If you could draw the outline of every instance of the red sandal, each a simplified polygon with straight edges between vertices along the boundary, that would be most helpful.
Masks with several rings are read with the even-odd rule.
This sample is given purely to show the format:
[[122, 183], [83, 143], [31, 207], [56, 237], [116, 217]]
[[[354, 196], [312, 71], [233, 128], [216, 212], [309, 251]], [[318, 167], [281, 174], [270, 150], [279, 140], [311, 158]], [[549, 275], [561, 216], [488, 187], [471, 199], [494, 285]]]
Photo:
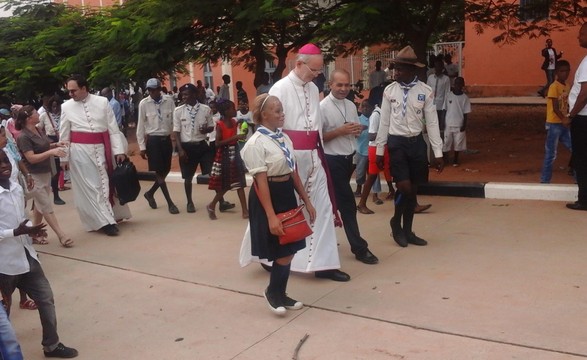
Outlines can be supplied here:
[[37, 308], [37, 306], [35, 302], [31, 299], [27, 299], [26, 301], [20, 303], [20, 309], [32, 310], [36, 310]]

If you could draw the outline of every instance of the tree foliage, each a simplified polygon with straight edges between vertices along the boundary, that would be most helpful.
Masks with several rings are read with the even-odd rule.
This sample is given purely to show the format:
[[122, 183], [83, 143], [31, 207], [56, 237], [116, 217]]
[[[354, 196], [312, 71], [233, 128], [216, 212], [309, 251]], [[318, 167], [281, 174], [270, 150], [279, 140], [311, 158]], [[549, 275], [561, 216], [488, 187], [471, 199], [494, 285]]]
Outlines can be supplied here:
[[[386, 44], [397, 47], [411, 44], [419, 55], [423, 56], [431, 40], [461, 40], [463, 36], [464, 8], [464, 0], [451, 1], [441, 0], [426, 1], [378, 0], [350, 0], [344, 2], [336, 11], [331, 21], [325, 23], [321, 30], [322, 37], [331, 41], [336, 47], [336, 52], [347, 54], [352, 53], [364, 47], [379, 44]], [[345, 46], [341, 44], [351, 44]]]
[[79, 50], [79, 43], [84, 40], [80, 38], [91, 24], [85, 21], [80, 11], [57, 4], [39, 4], [19, 8], [16, 16], [0, 19], [0, 48], [4, 49], [0, 57], [0, 91], [13, 93], [18, 99], [28, 99], [40, 93], [52, 93], [59, 89], [63, 82], [63, 75], [54, 71], [54, 67], [75, 55]]
[[[311, 40], [320, 26], [320, 22], [331, 10], [332, 6], [326, 6], [327, 2], [316, 0], [301, 1], [283, 0], [223, 0], [207, 1], [198, 1], [198, 6], [191, 8], [182, 2], [174, 6], [184, 8], [182, 18], [192, 22], [188, 33], [189, 39], [186, 48], [186, 58], [201, 64], [223, 60], [229, 60], [235, 65], [241, 64], [247, 69], [255, 73], [255, 86], [260, 84], [265, 68], [265, 61], [278, 60], [274, 75], [279, 79], [286, 66], [286, 57], [289, 52]], [[168, 1], [165, 6], [171, 6]], [[324, 8], [318, 5], [324, 3]]]
[[585, 12], [585, 0], [541, 0], [527, 1], [503, 0], [411, 0], [303, 0], [127, 0], [124, 5], [98, 9], [81, 9], [38, 0], [0, 0], [5, 7], [14, 9], [14, 16], [0, 19], [0, 44], [4, 51], [0, 56], [0, 91], [16, 93], [18, 97], [24, 98], [59, 88], [65, 76], [72, 73], [86, 74], [95, 88], [111, 85], [143, 84], [149, 77], [164, 77], [171, 72], [184, 72], [186, 64], [191, 61], [201, 64], [229, 60], [255, 73], [255, 86], [260, 83], [265, 67], [265, 61], [276, 61], [275, 79], [280, 78], [286, 66], [287, 54], [310, 41], [317, 41], [332, 55], [346, 55], [370, 45], [387, 44], [396, 48], [411, 44], [422, 59], [428, 46], [433, 42], [462, 40], [465, 19], [474, 23], [478, 34], [489, 28], [500, 30], [494, 41], [501, 43], [512, 43], [525, 36], [530, 37], [548, 36], [552, 31], [564, 31], [567, 26], [582, 22]]
[[524, 37], [533, 38], [549, 36], [551, 33], [565, 31], [571, 26], [585, 22], [587, 1], [579, 0], [538, 0], [530, 1], [478, 0], [476, 1], [466, 1], [465, 8], [466, 19], [474, 23], [477, 34], [482, 34], [488, 28], [498, 30], [498, 34], [493, 39], [494, 43], [512, 44]]

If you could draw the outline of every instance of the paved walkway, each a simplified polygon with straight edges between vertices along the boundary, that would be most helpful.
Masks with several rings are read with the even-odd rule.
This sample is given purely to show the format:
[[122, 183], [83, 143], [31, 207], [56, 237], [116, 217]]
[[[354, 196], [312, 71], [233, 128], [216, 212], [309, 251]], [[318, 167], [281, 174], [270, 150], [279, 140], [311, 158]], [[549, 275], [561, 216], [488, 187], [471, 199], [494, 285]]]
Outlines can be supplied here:
[[[213, 194], [204, 186], [195, 186], [196, 214], [186, 214], [182, 184], [170, 184], [171, 193], [182, 213], [170, 216], [164, 206], [152, 211], [141, 197], [131, 207], [135, 218], [120, 225], [122, 235], [116, 238], [83, 231], [72, 205], [71, 190], [62, 194], [68, 205], [57, 208], [59, 220], [76, 242], [74, 249], [61, 248], [54, 234], [50, 234], [51, 245], [38, 246], [45, 271], [54, 289], [62, 342], [79, 349], [80, 359], [171, 360], [214, 359], [291, 359], [297, 344], [306, 333], [310, 336], [299, 351], [299, 360], [314, 359], [575, 359], [587, 357], [587, 340], [583, 333], [587, 316], [587, 284], [585, 278], [585, 254], [587, 250], [585, 213], [568, 211], [560, 201], [501, 200], [421, 196], [420, 203], [433, 203], [430, 213], [415, 216], [415, 231], [430, 242], [430, 246], [399, 248], [389, 237], [388, 221], [392, 211], [390, 203], [379, 206], [369, 204], [378, 213], [358, 216], [362, 231], [381, 264], [367, 266], [353, 259], [342, 230], [338, 230], [342, 267], [353, 277], [349, 283], [338, 283], [296, 273], [290, 279], [289, 294], [308, 305], [281, 318], [270, 313], [261, 294], [269, 275], [256, 264], [240, 269], [237, 259], [246, 221], [240, 218], [240, 212], [218, 213], [219, 221], [209, 221], [203, 207]], [[12, 318], [27, 360], [42, 359], [40, 323], [36, 312], [14, 308]], [[228, 200], [237, 201], [236, 193], [229, 193]], [[155, 198], [162, 204], [160, 192]]]

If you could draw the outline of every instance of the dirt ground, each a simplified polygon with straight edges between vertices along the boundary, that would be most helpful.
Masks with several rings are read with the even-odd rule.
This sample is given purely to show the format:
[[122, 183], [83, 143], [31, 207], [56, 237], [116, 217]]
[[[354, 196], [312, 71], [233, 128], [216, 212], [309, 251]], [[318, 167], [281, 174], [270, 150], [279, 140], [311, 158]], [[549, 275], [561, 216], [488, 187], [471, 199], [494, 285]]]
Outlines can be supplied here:
[[[544, 154], [544, 142], [546, 133], [544, 128], [545, 106], [541, 105], [494, 105], [474, 104], [468, 122], [467, 133], [468, 151], [460, 156], [460, 167], [452, 167], [449, 163], [441, 174], [431, 171], [430, 181], [490, 182], [538, 183]], [[568, 184], [573, 183], [573, 178], [567, 175], [567, 167], [571, 154], [559, 144], [559, 155], [555, 162], [552, 183]], [[140, 158], [135, 135], [133, 129], [129, 129], [129, 150], [131, 154], [131, 159], [140, 171], [148, 170], [146, 162]], [[179, 171], [178, 158], [173, 159], [172, 171]]]

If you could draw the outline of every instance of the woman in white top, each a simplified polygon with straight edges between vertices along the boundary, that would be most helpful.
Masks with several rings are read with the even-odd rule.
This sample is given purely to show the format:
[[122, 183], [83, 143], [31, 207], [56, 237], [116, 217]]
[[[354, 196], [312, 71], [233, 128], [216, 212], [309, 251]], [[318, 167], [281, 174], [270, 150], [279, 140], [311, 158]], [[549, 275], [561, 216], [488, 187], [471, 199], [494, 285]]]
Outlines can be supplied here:
[[282, 225], [276, 214], [298, 207], [296, 192], [306, 206], [311, 222], [315, 220], [316, 212], [307, 195], [295, 167], [292, 142], [289, 137], [280, 131], [285, 119], [282, 105], [277, 97], [263, 94], [256, 98], [254, 104], [253, 119], [259, 128], [247, 142], [241, 152], [242, 158], [250, 174], [254, 176], [255, 186], [251, 187], [249, 198], [249, 206], [251, 242], [251, 251], [253, 256], [273, 261], [269, 285], [263, 293], [273, 313], [284, 315], [287, 309], [301, 309], [304, 304], [288, 297], [286, 291], [291, 262], [296, 252], [306, 246], [305, 239], [285, 245], [280, 245], [278, 236], [284, 234]]
[[[61, 112], [61, 98], [54, 96], [48, 100], [48, 110], [44, 112], [39, 118], [39, 123], [37, 127], [45, 131], [45, 133], [52, 143], [56, 143], [59, 142], [59, 127]], [[55, 205], [65, 205], [65, 201], [62, 200], [59, 195], [59, 190], [67, 190], [64, 185], [63, 174], [60, 164], [60, 160], [58, 157], [54, 157], [56, 173], [51, 177], [51, 186], [53, 194], [53, 201]]]

